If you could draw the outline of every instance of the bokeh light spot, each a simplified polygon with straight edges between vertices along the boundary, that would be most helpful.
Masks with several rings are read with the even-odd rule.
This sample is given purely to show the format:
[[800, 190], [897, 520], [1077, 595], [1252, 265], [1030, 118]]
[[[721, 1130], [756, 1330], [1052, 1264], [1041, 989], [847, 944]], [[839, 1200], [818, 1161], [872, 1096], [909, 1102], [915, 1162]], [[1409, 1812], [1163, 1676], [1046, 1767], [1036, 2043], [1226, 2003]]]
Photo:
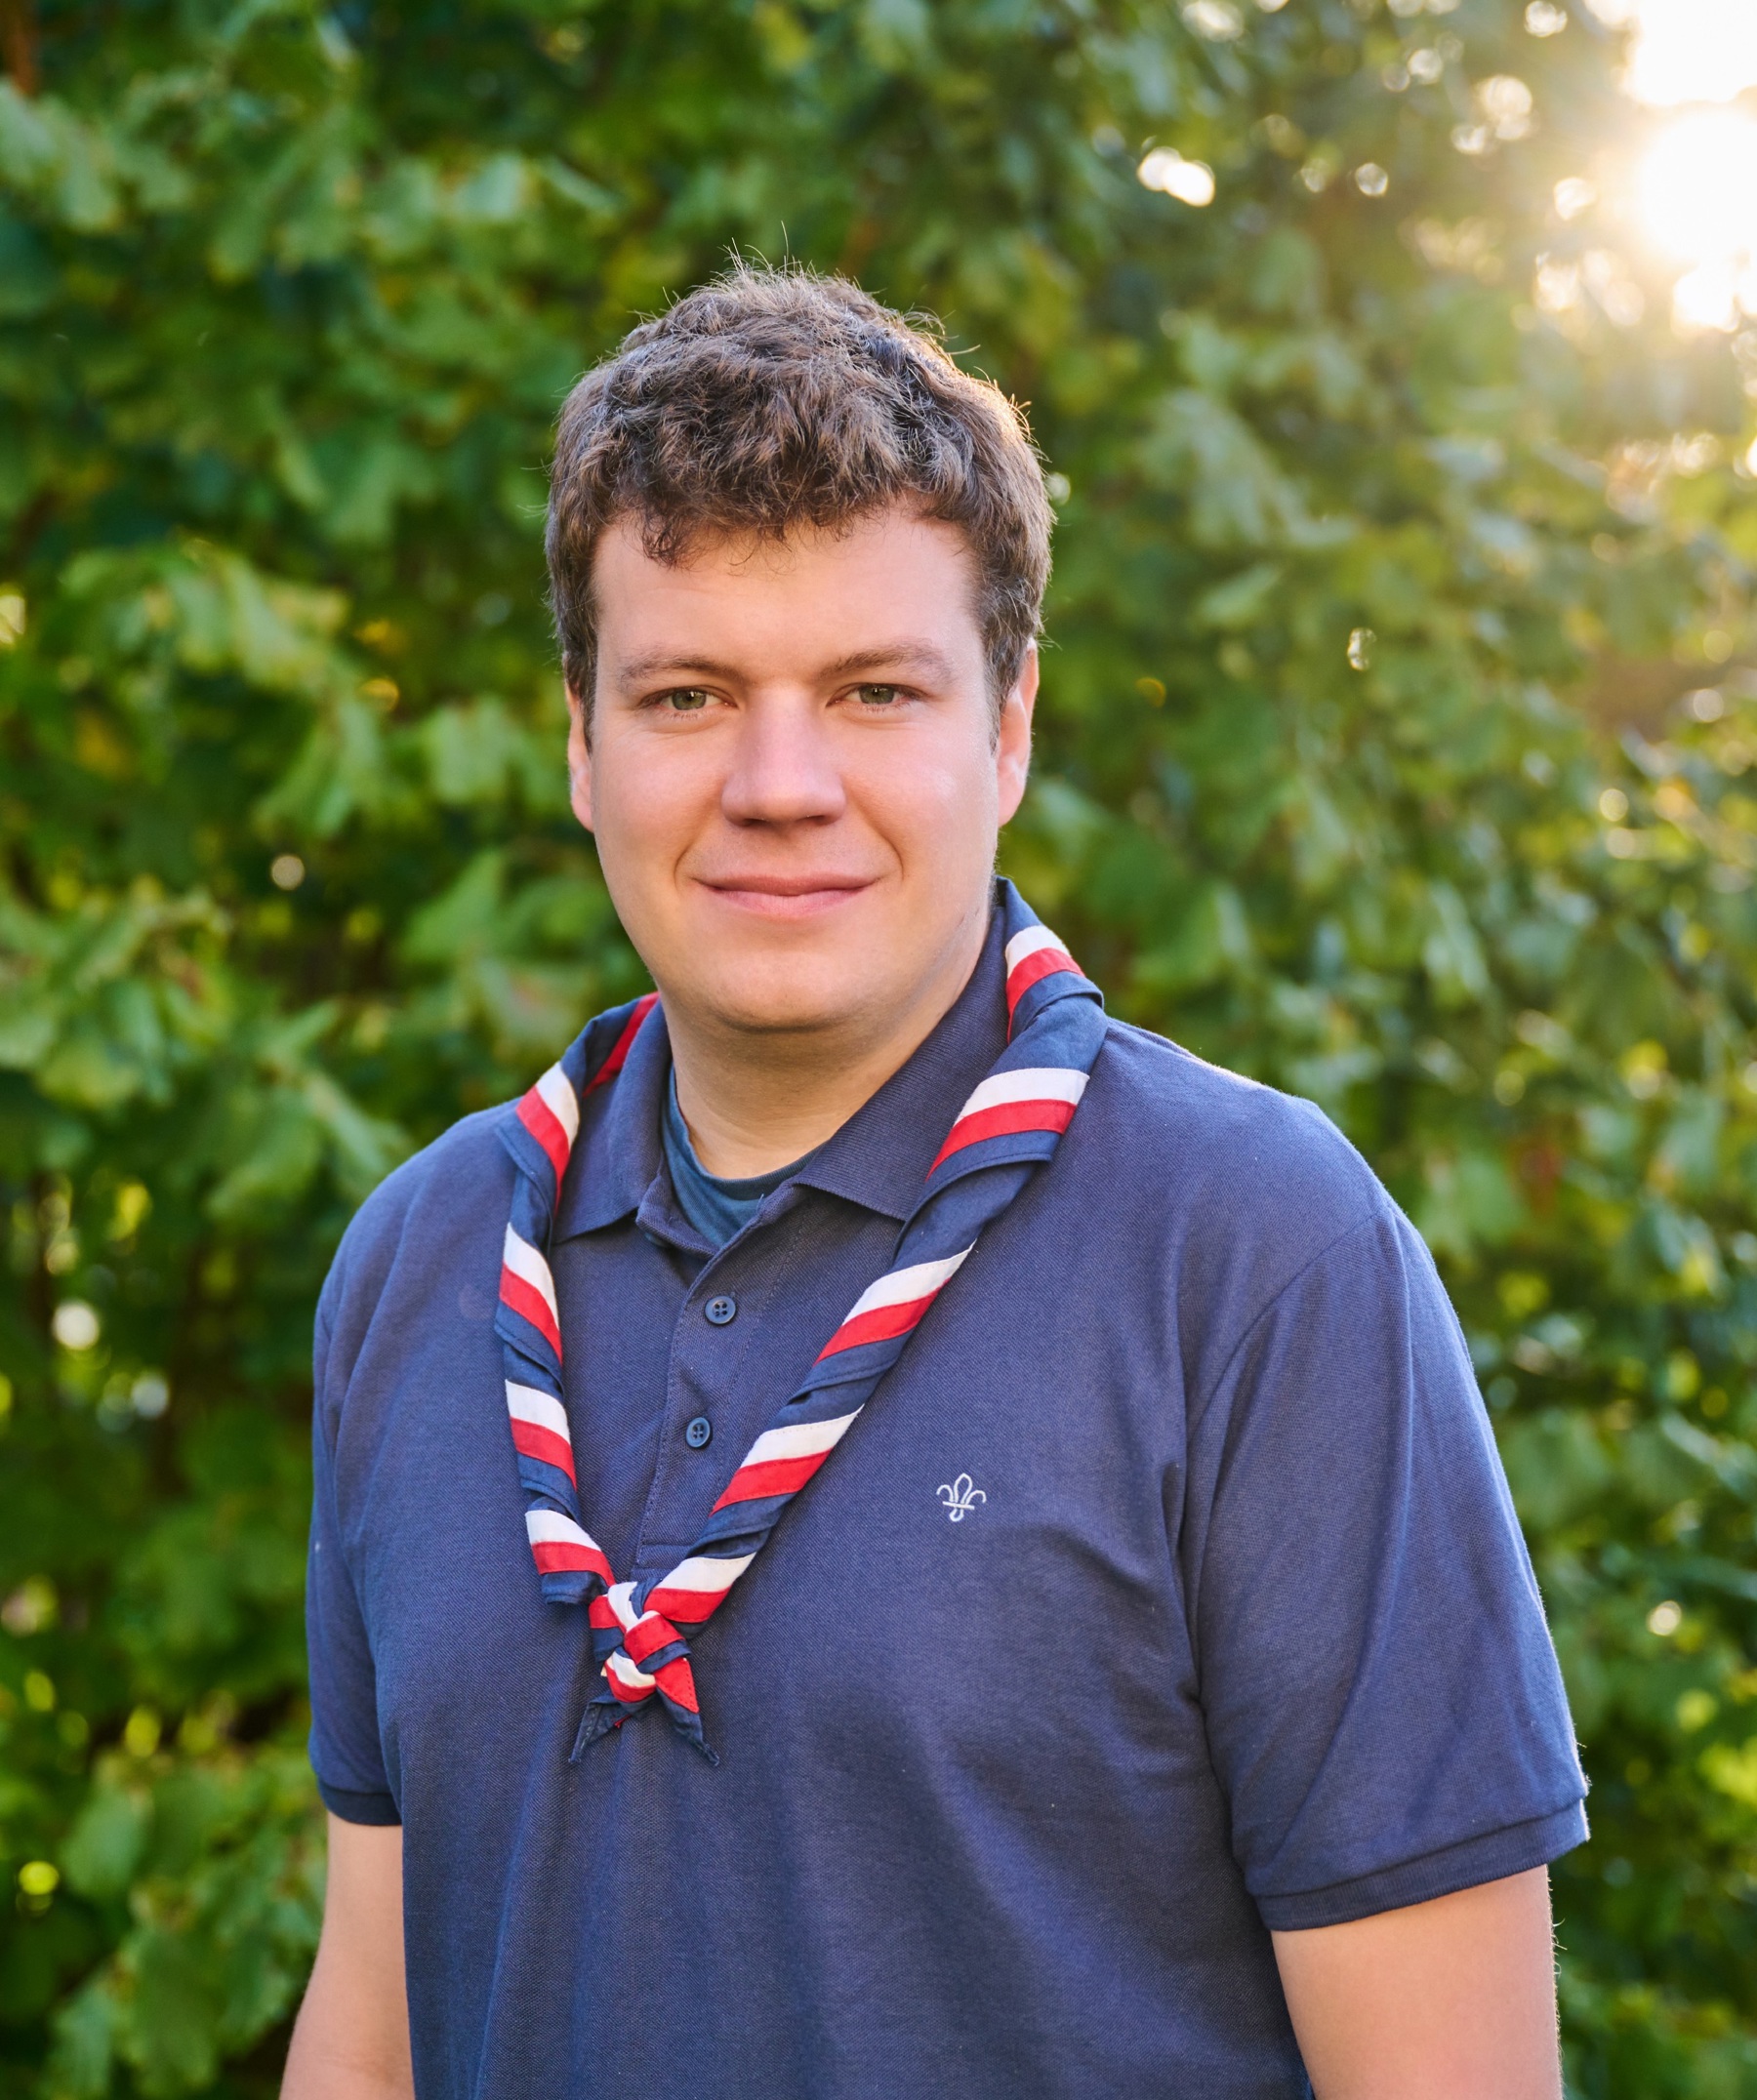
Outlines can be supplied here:
[[1186, 159], [1173, 148], [1160, 147], [1147, 153], [1137, 167], [1137, 177], [1143, 186], [1167, 194], [1192, 207], [1201, 208], [1212, 202], [1215, 192], [1215, 181], [1212, 170], [1205, 163]]

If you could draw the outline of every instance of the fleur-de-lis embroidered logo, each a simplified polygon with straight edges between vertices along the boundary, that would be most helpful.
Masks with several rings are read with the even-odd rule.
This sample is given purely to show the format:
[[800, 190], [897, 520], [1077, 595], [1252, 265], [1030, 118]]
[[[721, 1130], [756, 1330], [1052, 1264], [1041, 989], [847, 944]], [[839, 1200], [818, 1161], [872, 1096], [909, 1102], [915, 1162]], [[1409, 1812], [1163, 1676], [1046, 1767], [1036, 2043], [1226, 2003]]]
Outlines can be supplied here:
[[937, 1490], [937, 1495], [947, 1507], [950, 1522], [959, 1523], [979, 1504], [986, 1503], [986, 1494], [974, 1485], [970, 1474], [962, 1473], [951, 1483], [942, 1483]]

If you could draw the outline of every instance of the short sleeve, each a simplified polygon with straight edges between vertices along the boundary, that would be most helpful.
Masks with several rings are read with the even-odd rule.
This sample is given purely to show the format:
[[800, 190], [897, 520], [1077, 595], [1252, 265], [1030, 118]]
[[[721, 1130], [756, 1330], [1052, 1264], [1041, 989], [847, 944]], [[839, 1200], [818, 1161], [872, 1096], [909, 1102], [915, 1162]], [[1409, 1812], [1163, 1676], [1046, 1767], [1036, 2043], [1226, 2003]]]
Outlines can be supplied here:
[[374, 1662], [355, 1586], [345, 1556], [336, 1508], [334, 1449], [334, 1396], [328, 1392], [334, 1353], [327, 1312], [330, 1289], [318, 1316], [314, 1355], [313, 1505], [307, 1563], [306, 1617], [311, 1710], [310, 1759], [325, 1805], [345, 1822], [393, 1826], [402, 1820], [386, 1773], [379, 1734]]
[[1299, 1272], [1254, 1320], [1192, 1423], [1184, 1564], [1211, 1753], [1230, 1803], [1233, 1850], [1265, 1922], [1275, 1930], [1320, 1926], [1411, 1904], [1543, 1864], [1585, 1838], [1584, 1780], [1538, 1593], [1457, 1322], [1425, 1247], [1407, 1220], [1384, 1202]]

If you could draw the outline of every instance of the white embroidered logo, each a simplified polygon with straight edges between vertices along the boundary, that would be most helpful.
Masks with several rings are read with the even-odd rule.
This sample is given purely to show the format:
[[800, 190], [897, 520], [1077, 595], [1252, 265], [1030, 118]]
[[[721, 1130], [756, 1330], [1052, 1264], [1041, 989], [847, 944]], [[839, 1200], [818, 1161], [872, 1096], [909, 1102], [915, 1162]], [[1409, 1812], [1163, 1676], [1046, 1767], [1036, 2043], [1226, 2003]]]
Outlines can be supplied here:
[[950, 1522], [958, 1523], [974, 1509], [977, 1504], [986, 1503], [986, 1494], [974, 1485], [970, 1474], [963, 1473], [952, 1483], [942, 1483], [937, 1490], [938, 1497], [946, 1504]]

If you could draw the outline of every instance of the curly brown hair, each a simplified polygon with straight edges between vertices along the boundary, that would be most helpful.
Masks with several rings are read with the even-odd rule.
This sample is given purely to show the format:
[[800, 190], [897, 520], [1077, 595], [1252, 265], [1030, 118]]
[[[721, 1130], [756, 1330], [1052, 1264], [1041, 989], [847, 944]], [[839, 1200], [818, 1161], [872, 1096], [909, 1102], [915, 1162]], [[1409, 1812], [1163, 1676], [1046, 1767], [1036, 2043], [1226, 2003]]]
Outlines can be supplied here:
[[630, 333], [614, 356], [586, 374], [571, 390], [559, 422], [546, 538], [554, 617], [568, 687], [590, 705], [596, 652], [591, 565], [599, 536], [622, 516], [640, 519], [646, 552], [662, 561], [679, 560], [699, 534], [734, 533], [780, 539], [800, 526], [835, 530], [903, 500], [962, 531], [976, 561], [979, 624], [996, 702], [1011, 687], [1038, 628], [1048, 571], [1051, 517], [1042, 467], [1021, 410], [990, 383], [964, 374], [944, 350], [924, 316], [898, 314], [844, 278], [739, 263]]

